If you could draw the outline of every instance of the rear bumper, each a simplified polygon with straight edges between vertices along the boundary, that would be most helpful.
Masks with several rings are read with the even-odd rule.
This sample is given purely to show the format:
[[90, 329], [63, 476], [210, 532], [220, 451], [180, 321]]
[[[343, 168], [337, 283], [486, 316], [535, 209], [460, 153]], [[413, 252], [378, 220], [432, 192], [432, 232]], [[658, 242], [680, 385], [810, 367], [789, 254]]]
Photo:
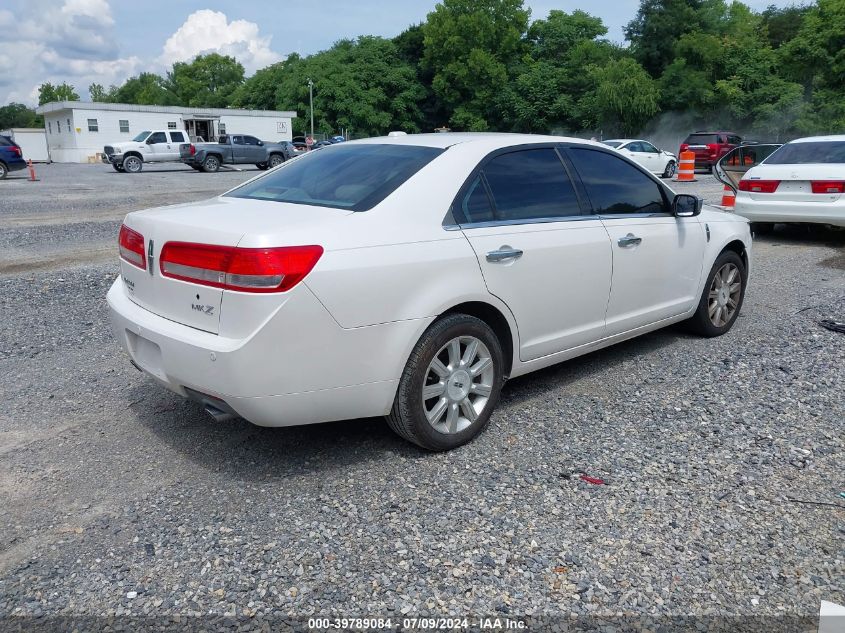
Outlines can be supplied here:
[[304, 285], [293, 290], [298, 293], [256, 332], [244, 339], [234, 339], [208, 333], [163, 318], [137, 305], [127, 297], [122, 278], [117, 278], [107, 296], [114, 334], [135, 365], [164, 387], [184, 397], [190, 397], [187, 388], [223, 401], [240, 416], [255, 424], [263, 426], [284, 426], [385, 415], [391, 408], [402, 369], [412, 346], [430, 321], [426, 319], [396, 322], [361, 328], [342, 329]]
[[15, 160], [11, 160], [4, 157], [0, 157], [0, 159], [4, 162], [6, 166], [8, 171], [16, 171], [25, 169], [27, 166], [26, 160], [19, 158]]
[[828, 224], [836, 226], [845, 227], [845, 199], [830, 203], [814, 203], [802, 204], [790, 201], [766, 201], [754, 200], [740, 192], [737, 196], [734, 209], [735, 213], [748, 219], [752, 222], [791, 223], [809, 223]]

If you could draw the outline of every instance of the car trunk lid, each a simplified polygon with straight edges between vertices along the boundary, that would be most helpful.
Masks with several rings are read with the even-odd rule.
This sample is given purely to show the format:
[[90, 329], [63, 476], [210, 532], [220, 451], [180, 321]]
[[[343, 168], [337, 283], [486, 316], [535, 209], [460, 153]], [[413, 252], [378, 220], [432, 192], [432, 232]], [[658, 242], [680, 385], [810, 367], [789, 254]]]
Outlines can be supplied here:
[[[241, 294], [215, 287], [162, 275], [161, 251], [167, 243], [179, 242], [224, 247], [237, 247], [246, 236], [250, 247], [319, 244], [332, 221], [340, 221], [349, 212], [320, 207], [222, 197], [211, 200], [131, 213], [126, 218], [124, 225], [143, 236], [144, 269], [122, 258], [120, 263], [127, 294], [132, 301], [155, 314], [185, 325], [216, 334], [220, 332], [220, 315], [225, 294]], [[259, 303], [271, 309], [272, 298], [267, 297]], [[285, 243], [277, 243], [280, 235]]]
[[[814, 204], [836, 202], [842, 195], [845, 176], [837, 165], [829, 164], [765, 164], [748, 171], [741, 183], [740, 189], [747, 192], [753, 200], [790, 202]], [[755, 187], [754, 182], [778, 183], [771, 192], [759, 191], [760, 187]], [[772, 189], [773, 184], [761, 189]]]

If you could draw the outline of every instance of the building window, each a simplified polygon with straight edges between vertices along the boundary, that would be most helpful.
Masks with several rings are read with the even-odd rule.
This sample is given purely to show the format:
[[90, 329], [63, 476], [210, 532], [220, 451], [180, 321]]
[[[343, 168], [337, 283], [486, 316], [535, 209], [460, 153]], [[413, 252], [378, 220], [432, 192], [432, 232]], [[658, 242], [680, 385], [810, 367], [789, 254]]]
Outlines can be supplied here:
[[226, 124], [221, 122], [218, 127], [219, 127], [219, 134], [226, 134]]
[[72, 133], [72, 129], [70, 117], [66, 119], [67, 125], [68, 133]]
[[49, 134], [52, 134], [52, 122], [48, 122], [48, 130]]
[[167, 123], [168, 129], [177, 129], [177, 123], [175, 122], [169, 122]]
[[97, 119], [89, 119], [87, 120], [88, 126], [88, 131], [91, 132], [98, 132], [98, 123]]
[[123, 133], [129, 133], [129, 121], [127, 120], [119, 120], [119, 124], [120, 132]]
[[61, 134], [61, 121], [59, 120], [57, 120], [57, 133], [60, 134]]

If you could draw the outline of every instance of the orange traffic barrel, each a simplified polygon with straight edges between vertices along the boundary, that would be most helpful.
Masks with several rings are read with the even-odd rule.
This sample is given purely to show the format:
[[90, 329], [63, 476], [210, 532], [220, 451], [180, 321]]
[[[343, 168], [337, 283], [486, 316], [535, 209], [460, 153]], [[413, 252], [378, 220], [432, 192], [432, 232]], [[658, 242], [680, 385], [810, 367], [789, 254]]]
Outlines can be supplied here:
[[695, 175], [695, 156], [694, 152], [688, 151], [680, 152], [679, 161], [679, 166], [677, 174], [676, 182], [692, 182], [696, 180]]
[[723, 195], [722, 197], [721, 206], [727, 209], [733, 209], [735, 206], [736, 195], [734, 190], [730, 187], [728, 185], [724, 185]]

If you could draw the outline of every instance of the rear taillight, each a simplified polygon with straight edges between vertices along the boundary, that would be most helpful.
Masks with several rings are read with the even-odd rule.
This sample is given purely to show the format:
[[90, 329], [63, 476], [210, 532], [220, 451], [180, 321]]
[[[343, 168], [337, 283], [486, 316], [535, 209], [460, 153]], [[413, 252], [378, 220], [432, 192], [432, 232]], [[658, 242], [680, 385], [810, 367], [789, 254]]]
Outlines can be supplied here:
[[719, 145], [717, 144], [708, 144], [707, 146], [711, 157], [716, 157], [718, 154], [719, 149]]
[[162, 276], [197, 284], [244, 292], [261, 293], [283, 292], [291, 289], [313, 269], [323, 252], [323, 247], [315, 245], [269, 248], [244, 248], [177, 242], [168, 242], [163, 247], [160, 257], [160, 268]]
[[845, 193], [845, 181], [811, 181], [812, 193], [817, 194]]
[[680, 147], [680, 152], [683, 152], [688, 150], [689, 148], [689, 144], [685, 143], [682, 143]]
[[15, 145], [11, 145], [10, 148], [11, 152], [16, 155], [22, 157], [22, 151], [20, 147]]
[[189, 148], [189, 153], [192, 157], [193, 156], [196, 154], [196, 148], [194, 144], [191, 144]]
[[781, 181], [779, 180], [748, 180], [744, 179], [739, 181], [739, 190], [754, 193], [774, 193], [777, 189]]
[[139, 233], [131, 229], [124, 225], [120, 227], [119, 240], [119, 249], [120, 257], [129, 263], [142, 269], [146, 269], [145, 244], [144, 237]]

